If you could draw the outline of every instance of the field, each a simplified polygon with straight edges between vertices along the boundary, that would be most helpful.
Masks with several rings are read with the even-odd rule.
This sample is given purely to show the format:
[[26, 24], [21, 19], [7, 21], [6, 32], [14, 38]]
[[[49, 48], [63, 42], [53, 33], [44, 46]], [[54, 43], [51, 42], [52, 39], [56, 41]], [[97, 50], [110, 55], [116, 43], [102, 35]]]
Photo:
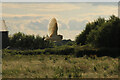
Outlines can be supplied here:
[[49, 54], [31, 55], [21, 55], [18, 54], [14, 55], [3, 55], [3, 56], [2, 62], [3, 60], [2, 68], [2, 72], [3, 70], [2, 77], [5, 78], [118, 78], [118, 58], [114, 58], [106, 56], [100, 57], [89, 57], [85, 56], [81, 57], [76, 57], [73, 55], [59, 55]]

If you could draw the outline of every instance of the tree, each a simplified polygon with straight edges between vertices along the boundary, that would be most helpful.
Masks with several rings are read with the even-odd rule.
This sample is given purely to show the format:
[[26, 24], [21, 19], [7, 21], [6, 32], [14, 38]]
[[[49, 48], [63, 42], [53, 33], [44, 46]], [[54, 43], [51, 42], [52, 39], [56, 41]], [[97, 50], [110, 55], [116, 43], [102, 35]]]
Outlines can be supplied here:
[[86, 25], [85, 30], [81, 31], [83, 32], [77, 36], [75, 40], [77, 44], [79, 44], [83, 45], [87, 44], [87, 37], [91, 31], [95, 29], [96, 30], [101, 24], [105, 22], [105, 20], [106, 19], [102, 18], [99, 17], [98, 19], [93, 22], [90, 23], [90, 22], [87, 24]]
[[77, 35], [76, 42], [78, 44], [82, 43], [82, 45], [87, 44], [91, 44], [95, 47], [120, 47], [120, 42], [119, 44], [120, 38], [119, 39], [120, 31], [120, 18], [116, 17], [113, 15], [107, 20], [106, 20], [103, 18], [99, 18], [93, 22], [87, 24], [85, 29], [78, 37]]
[[14, 36], [10, 37], [9, 38], [9, 43], [11, 44], [9, 44], [12, 48], [23, 49], [40, 49], [49, 47], [53, 46], [51, 42], [47, 41], [44, 40], [44, 36], [43, 38], [38, 35], [37, 36], [31, 35], [26, 35], [23, 33], [19, 32], [12, 35]]

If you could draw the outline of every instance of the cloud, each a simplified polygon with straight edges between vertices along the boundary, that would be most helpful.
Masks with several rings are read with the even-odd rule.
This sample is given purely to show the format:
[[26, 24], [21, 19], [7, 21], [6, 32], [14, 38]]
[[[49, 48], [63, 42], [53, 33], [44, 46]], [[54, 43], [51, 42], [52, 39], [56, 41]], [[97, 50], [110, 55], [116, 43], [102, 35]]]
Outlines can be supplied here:
[[93, 6], [104, 5], [111, 5], [109, 6], [113, 5], [111, 6], [117, 6], [118, 2], [93, 2], [91, 3]]
[[[106, 15], [110, 15], [114, 14], [117, 15], [118, 13], [117, 14], [118, 10], [118, 6], [112, 5], [97, 5], [95, 6], [91, 5], [87, 5], [87, 7], [82, 8], [83, 13], [82, 14], [81, 16], [95, 16]], [[84, 10], [83, 11], [83, 9], [84, 9]], [[80, 15], [79, 14], [79, 16], [80, 16]]]
[[7, 10], [5, 9], [9, 9], [12, 10], [16, 9], [20, 11], [23, 10], [24, 11], [25, 10], [27, 12], [31, 12], [34, 11], [32, 12], [37, 11], [43, 12], [41, 11], [48, 12], [52, 12], [59, 11], [57, 12], [64, 11], [69, 11], [70, 9], [70, 11], [81, 8], [73, 4], [61, 3], [48, 3], [50, 4], [46, 3], [3, 3], [3, 7], [2, 5], [3, 9]]
[[82, 32], [79, 30], [61, 30], [60, 29], [59, 34], [62, 34], [63, 35], [63, 39], [68, 39], [75, 40], [76, 35], [80, 34]]
[[117, 16], [118, 14], [118, 6], [110, 4], [105, 5], [104, 3], [99, 4], [91, 3], [3, 3], [2, 10], [3, 8], [3, 13], [2, 15], [4, 19], [8, 22], [7, 25], [11, 27], [7, 28], [10, 30], [10, 33], [14, 33], [19, 31], [23, 32], [27, 34], [39, 34], [42, 36], [47, 34], [48, 26], [49, 21], [54, 17], [57, 19], [59, 28], [59, 34], [63, 34], [65, 39], [71, 38], [69, 39], [74, 39], [76, 35], [78, 35], [84, 28], [86, 23], [94, 20], [101, 16], [102, 17], [108, 18], [109, 16], [113, 14]]
[[26, 25], [26, 27], [31, 28], [33, 30], [47, 30], [48, 29], [48, 25], [49, 21], [48, 20], [44, 20], [40, 22], [36, 21], [34, 22], [32, 21]]
[[68, 24], [69, 28], [69, 30], [80, 30], [80, 31], [84, 29], [86, 24], [88, 21], [86, 20], [80, 22], [75, 20], [70, 20]]
[[59, 20], [58, 23], [58, 28], [64, 30], [64, 29], [68, 29], [67, 24]]
[[53, 17], [57, 17], [59, 15], [55, 14], [34, 14], [36, 13], [32, 14], [15, 14], [3, 13], [2, 16], [5, 17], [14, 18], [15, 17], [19, 18], [24, 17], [50, 17], [48, 16]]
[[[18, 24], [18, 23], [11, 24], [9, 25], [10, 27], [8, 27], [8, 29], [10, 33], [9, 34], [13, 34], [18, 32], [22, 32], [26, 34], [34, 34], [34, 35], [40, 35], [41, 37], [45, 35], [47, 35], [47, 24], [46, 25], [41, 23], [47, 23], [47, 20], [43, 20], [43, 21], [39, 22], [36, 21], [36, 22], [29, 22], [24, 24]], [[8, 24], [7, 25], [8, 25]]]
[[[3, 3], [3, 17], [22, 17], [26, 16], [31, 17], [46, 17], [44, 18], [49, 19], [53, 17], [56, 17], [62, 21], [66, 23], [70, 22], [69, 21], [69, 20], [74, 19], [78, 21], [78, 20], [81, 21], [85, 19], [87, 19], [89, 21], [94, 19], [98, 17], [95, 16], [101, 16], [103, 15], [108, 17], [109, 16], [113, 14], [118, 15], [118, 9], [116, 5], [112, 5], [112, 2], [111, 5], [105, 5], [105, 3], [97, 4], [99, 5], [93, 5], [96, 3]], [[43, 11], [39, 10], [37, 11], [34, 9], [43, 9]], [[48, 9], [49, 11], [47, 12], [44, 10]], [[64, 9], [62, 12], [61, 9]], [[9, 7], [11, 9], [8, 9]], [[21, 8], [20, 10], [18, 9]], [[25, 8], [26, 10], [23, 9]], [[57, 9], [58, 11], [55, 10]], [[8, 8], [6, 8], [7, 6]], [[17, 8], [18, 7], [20, 8]], [[17, 11], [18, 10], [20, 11]]]
[[[16, 17], [11, 17], [11, 20], [12, 19], [15, 20], [25, 20], [32, 19], [36, 19], [43, 18], [43, 16], [23, 16], [19, 17], [15, 16]], [[10, 19], [8, 16], [7, 19]]]

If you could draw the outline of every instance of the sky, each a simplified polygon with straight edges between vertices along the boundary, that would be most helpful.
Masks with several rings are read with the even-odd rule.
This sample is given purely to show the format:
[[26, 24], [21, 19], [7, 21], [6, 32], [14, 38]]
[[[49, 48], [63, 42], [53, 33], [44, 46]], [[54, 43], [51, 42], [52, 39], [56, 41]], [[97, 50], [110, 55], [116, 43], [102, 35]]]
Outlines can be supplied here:
[[50, 21], [52, 18], [56, 18], [58, 23], [58, 34], [63, 35], [64, 40], [65, 39], [69, 39], [74, 40], [77, 35], [81, 33], [85, 28], [85, 26], [88, 22], [92, 22], [93, 21], [99, 17], [103, 17], [107, 19], [109, 18], [109, 16], [114, 14], [114, 15], [118, 16], [118, 3], [116, 2], [87, 2], [89, 3], [83, 2], [75, 2], [71, 3], [66, 2], [62, 3], [44, 3], [40, 2], [36, 3], [31, 2], [31, 3], [26, 2], [18, 3], [14, 3], [10, 2], [12, 3], [2, 3], [2, 17], [6, 22], [9, 32], [11, 35], [17, 32], [22, 32], [26, 34], [31, 34], [43, 36], [48, 35], [48, 25]]

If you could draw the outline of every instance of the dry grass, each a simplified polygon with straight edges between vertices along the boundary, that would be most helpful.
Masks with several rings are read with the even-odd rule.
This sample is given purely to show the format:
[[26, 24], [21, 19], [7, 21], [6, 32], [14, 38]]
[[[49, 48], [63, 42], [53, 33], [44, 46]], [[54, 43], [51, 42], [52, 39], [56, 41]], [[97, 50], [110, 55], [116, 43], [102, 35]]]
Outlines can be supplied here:
[[71, 55], [44, 55], [40, 54], [42, 55], [28, 55], [30, 56], [24, 55], [7, 55], [3, 56], [3, 63], [2, 67], [3, 73], [3, 78], [69, 78], [73, 77], [86, 78], [117, 78], [118, 76], [118, 58], [113, 58], [105, 56], [103, 57], [97, 57], [94, 59], [93, 59], [89, 57], [84, 56], [84, 57], [77, 58]]

